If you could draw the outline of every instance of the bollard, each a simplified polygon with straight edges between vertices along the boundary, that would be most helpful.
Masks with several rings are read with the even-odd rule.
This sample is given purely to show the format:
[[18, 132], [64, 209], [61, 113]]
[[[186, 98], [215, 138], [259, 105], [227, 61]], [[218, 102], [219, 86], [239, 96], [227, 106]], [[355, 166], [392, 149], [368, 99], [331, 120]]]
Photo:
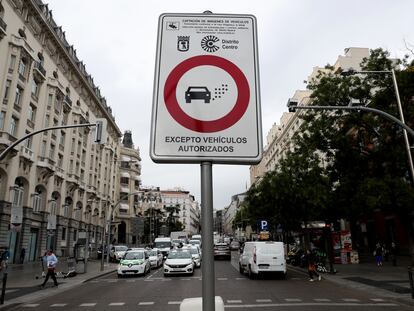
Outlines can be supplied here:
[[412, 266], [408, 266], [408, 271], [410, 286], [412, 299], [414, 299], [414, 284], [413, 277]]
[[2, 288], [0, 299], [0, 304], [4, 304], [5, 292], [6, 290], [7, 276], [8, 275], [7, 270], [3, 273]]

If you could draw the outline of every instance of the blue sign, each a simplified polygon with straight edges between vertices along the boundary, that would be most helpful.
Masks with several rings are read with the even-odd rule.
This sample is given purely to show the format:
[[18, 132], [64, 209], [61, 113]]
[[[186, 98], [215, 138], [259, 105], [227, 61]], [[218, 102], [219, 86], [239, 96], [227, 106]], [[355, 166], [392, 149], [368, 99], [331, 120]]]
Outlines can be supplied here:
[[260, 225], [259, 223], [260, 229], [260, 231], [268, 231], [268, 221], [266, 220], [260, 220]]

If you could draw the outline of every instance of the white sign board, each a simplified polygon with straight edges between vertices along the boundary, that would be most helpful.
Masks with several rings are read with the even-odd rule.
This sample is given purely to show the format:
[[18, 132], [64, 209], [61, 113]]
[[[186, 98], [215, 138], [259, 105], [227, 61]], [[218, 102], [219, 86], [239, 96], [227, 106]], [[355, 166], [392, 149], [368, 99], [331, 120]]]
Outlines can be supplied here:
[[262, 138], [257, 47], [257, 29], [255, 16], [249, 15], [193, 14], [162, 14], [159, 19], [159, 23], [151, 134], [150, 155], [154, 162], [191, 163], [206, 161], [217, 163], [240, 164], [257, 164], [262, 158]]

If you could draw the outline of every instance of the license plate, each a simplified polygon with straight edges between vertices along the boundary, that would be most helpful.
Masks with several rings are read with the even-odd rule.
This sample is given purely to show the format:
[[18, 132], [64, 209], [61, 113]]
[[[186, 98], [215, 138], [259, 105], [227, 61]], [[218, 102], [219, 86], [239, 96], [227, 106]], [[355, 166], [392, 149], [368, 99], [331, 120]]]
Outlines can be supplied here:
[[260, 269], [269, 269], [269, 266], [261, 266]]

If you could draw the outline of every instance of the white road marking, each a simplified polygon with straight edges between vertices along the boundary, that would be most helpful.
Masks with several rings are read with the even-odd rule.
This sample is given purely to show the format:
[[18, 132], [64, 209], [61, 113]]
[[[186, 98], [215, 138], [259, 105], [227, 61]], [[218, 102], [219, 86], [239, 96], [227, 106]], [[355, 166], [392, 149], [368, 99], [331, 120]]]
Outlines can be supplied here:
[[321, 298], [319, 299], [314, 299], [314, 301], [319, 302], [330, 302], [331, 300], [332, 299]]
[[98, 303], [84, 303], [82, 304], [78, 305], [81, 307], [93, 307]]
[[386, 301], [384, 299], [380, 298], [373, 298], [369, 300], [371, 300], [377, 302], [381, 302]]
[[168, 304], [171, 305], [176, 305], [181, 304], [182, 301], [169, 301]]
[[57, 304], [53, 304], [49, 307], [63, 307], [67, 305], [67, 303], [55, 303]]
[[227, 300], [227, 303], [242, 303], [242, 300]]
[[360, 300], [359, 299], [349, 298], [346, 298], [342, 299], [343, 301], [348, 302], [359, 302]]
[[140, 302], [139, 305], [152, 305], [155, 303], [153, 302]]
[[301, 302], [302, 300], [303, 299], [293, 298], [288, 298], [284, 299], [285, 301], [290, 302]]
[[217, 278], [218, 281], [223, 281], [228, 280], [228, 278]]
[[225, 308], [257, 308], [280, 307], [306, 307], [325, 306], [340, 307], [347, 306], [351, 307], [353, 306], [376, 307], [401, 307], [397, 304], [391, 303], [347, 303], [342, 303], [283, 303], [261, 304], [243, 304], [245, 305], [229, 304], [225, 305]]
[[116, 302], [114, 303], [110, 303], [109, 306], [122, 306], [126, 304], [123, 302]]
[[269, 303], [273, 301], [270, 299], [256, 299], [256, 302], [261, 303]]
[[28, 308], [33, 308], [38, 306], [41, 304], [26, 304], [24, 305], [23, 306], [23, 307]]

